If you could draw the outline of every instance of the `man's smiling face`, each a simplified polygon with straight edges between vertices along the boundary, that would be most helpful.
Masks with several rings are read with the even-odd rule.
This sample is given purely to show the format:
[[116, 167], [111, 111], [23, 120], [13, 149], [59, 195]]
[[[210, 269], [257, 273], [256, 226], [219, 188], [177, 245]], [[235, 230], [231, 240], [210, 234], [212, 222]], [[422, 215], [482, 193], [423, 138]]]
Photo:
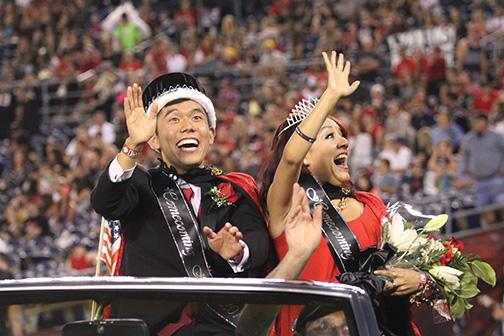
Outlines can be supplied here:
[[178, 173], [186, 173], [189, 169], [201, 166], [208, 152], [210, 145], [214, 143], [215, 135], [215, 128], [210, 128], [207, 115], [200, 104], [192, 100], [185, 100], [180, 102], [170, 103], [161, 109], [158, 115], [156, 135], [149, 144], [155, 149], [159, 149], [163, 160], [167, 165], [172, 166], [176, 169]]

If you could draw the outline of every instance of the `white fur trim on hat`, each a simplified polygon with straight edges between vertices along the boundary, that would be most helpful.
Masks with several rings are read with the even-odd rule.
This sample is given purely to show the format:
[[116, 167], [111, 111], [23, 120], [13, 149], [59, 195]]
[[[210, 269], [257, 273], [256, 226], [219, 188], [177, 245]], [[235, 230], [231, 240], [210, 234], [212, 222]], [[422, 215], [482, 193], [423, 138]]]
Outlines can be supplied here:
[[216, 115], [213, 103], [206, 95], [199, 91], [185, 85], [181, 87], [180, 86], [172, 87], [162, 93], [153, 100], [150, 103], [147, 109], [147, 115], [149, 115], [152, 107], [152, 103], [156, 102], [159, 110], [165, 106], [170, 102], [175, 100], [184, 98], [192, 100], [198, 103], [202, 106], [206, 113], [208, 118], [209, 126], [212, 128], [216, 128]]

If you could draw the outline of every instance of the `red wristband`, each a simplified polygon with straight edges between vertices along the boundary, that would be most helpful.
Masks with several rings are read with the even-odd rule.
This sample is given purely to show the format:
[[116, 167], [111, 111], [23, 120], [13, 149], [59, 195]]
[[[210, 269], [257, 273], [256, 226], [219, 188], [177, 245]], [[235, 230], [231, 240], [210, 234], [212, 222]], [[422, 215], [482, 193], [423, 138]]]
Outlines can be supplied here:
[[125, 144], [122, 149], [122, 153], [131, 158], [134, 159], [138, 158], [140, 156], [141, 152], [136, 150], [129, 147]]

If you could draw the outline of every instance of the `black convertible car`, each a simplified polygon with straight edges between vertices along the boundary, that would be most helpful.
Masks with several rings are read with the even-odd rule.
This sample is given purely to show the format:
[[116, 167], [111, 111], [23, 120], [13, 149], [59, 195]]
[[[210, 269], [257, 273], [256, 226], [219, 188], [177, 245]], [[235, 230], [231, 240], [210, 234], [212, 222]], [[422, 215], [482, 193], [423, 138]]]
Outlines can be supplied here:
[[[0, 307], [7, 308], [14, 305], [22, 308], [25, 322], [31, 319], [26, 316], [30, 310], [33, 319], [34, 313], [39, 322], [29, 328], [28, 335], [150, 335], [150, 321], [157, 312], [170, 306], [190, 303], [201, 304], [213, 304], [248, 305], [246, 311], [240, 318], [238, 329], [241, 335], [265, 335], [264, 326], [269, 324], [263, 313], [270, 307], [276, 305], [301, 305], [305, 308], [294, 326], [298, 335], [347, 335], [374, 336], [379, 334], [376, 321], [369, 297], [361, 289], [345, 285], [314, 282], [288, 281], [265, 279], [215, 279], [107, 277], [68, 277], [64, 278], [38, 278], [0, 281]], [[89, 317], [90, 299], [98, 302], [100, 307], [126, 300], [138, 309], [126, 319], [94, 320]], [[46, 317], [50, 311], [52, 319]], [[69, 313], [73, 308], [74, 314]]]

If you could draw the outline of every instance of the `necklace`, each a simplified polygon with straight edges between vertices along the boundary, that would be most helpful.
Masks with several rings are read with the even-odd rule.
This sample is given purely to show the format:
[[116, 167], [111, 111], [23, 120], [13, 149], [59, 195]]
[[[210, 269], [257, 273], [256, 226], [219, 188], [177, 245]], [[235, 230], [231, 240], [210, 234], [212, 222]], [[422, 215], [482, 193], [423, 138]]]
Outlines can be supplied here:
[[351, 189], [335, 186], [328, 183], [325, 183], [323, 186], [324, 191], [326, 192], [329, 198], [329, 199], [333, 200], [340, 199], [339, 203], [334, 207], [341, 213], [348, 205], [347, 201], [348, 203], [349, 198], [353, 197], [353, 194]]
[[336, 207], [338, 211], [339, 212], [341, 213], [347, 206], [347, 202], [349, 198], [348, 195], [350, 195], [351, 190], [346, 188], [341, 188], [341, 190], [344, 195]]

